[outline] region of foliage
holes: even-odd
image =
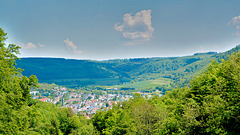
[[[0,106],[1,104],[0,113],[0,134],[64,134],[95,134],[92,124],[87,121],[83,116],[77,115],[69,108],[59,108],[53,104],[41,102],[40,101],[31,99],[30,88],[39,86],[38,85],[36,76],[29,76],[31,77],[22,76],[21,69],[15,69],[15,61],[17,58],[16,54],[19,54],[20,47],[12,44],[8,45],[8,46],[4,43],[6,39],[6,34],[0,27]]]
[[[133,99],[123,103],[122,105],[104,112],[99,112],[93,117],[92,122],[96,129],[102,134],[112,134],[112,128],[117,129],[122,127],[118,123],[129,123],[121,134],[196,134],[240,134],[240,116],[239,118],[240,110],[240,82],[239,84],[240,76],[240,53],[232,55],[228,60],[224,60],[220,63],[214,62],[201,74],[193,79],[189,87],[180,88],[167,92],[167,94],[161,97],[156,96],[150,99],[144,98],[136,93]],[[119,120],[117,116],[116,116],[119,112],[127,118]]]
[[[153,58],[142,58],[111,60],[103,61],[81,60],[77,60],[57,58],[24,58],[20,61],[17,61],[17,66],[26,70],[23,73],[23,75],[29,76],[33,74],[38,76],[41,83],[54,83],[58,85],[65,86],[71,88],[81,87],[91,85],[95,85],[108,86],[125,84],[130,86],[134,85],[133,88],[138,88],[161,87],[165,92],[168,88],[172,89],[173,88],[182,87],[189,84],[190,80],[196,75],[197,75],[203,70],[210,64],[212,60],[220,61],[220,59],[227,59],[229,55],[234,54],[232,53],[237,52],[240,48],[238,45],[237,47],[223,53],[210,52],[206,53],[198,53],[191,56],[179,57]],[[139,87],[137,82],[144,84],[147,81],[154,81],[160,80],[164,82],[164,84],[156,84],[150,83],[146,85],[140,85]],[[169,79],[166,81],[164,80]]]
[[[25,103],[29,100],[30,94],[29,96],[30,88],[30,87],[37,86],[37,80],[35,76],[31,76],[28,78],[24,76],[21,76],[20,71],[21,70],[14,67],[15,63],[15,59],[17,59],[16,54],[19,54],[19,47],[13,44],[11,44],[7,46],[4,42],[7,38],[6,37],[7,34],[0,28],[0,102],[1,106],[0,111],[0,133],[17,133],[22,130],[22,131],[26,129],[28,125],[26,124],[25,126],[25,122],[27,122],[27,118],[26,114],[27,110],[23,109],[25,108],[27,104]]]

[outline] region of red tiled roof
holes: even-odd
[[[40,99],[38,100],[44,102],[50,99],[48,98],[42,98],[44,99]]]

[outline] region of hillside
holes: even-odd
[[[167,85],[175,85],[182,86],[189,83],[189,80],[195,75],[199,74],[201,70],[204,70],[209,63],[213,60],[227,59],[230,54],[237,52],[240,48],[239,46],[238,46],[228,51],[221,53],[210,52],[206,53],[197,53],[191,56],[177,57],[150,58],[121,59],[115,60],[100,61],[84,60],[80,60],[57,58],[22,58],[21,60],[17,60],[17,65],[16,67],[24,69],[23,75],[29,76],[33,74],[37,76],[40,82],[53,83],[70,87],[79,87],[89,85],[101,85],[107,86],[123,84],[125,82],[134,82],[167,78],[172,80],[172,84],[168,83]]]
[[[240,53],[235,53],[227,60],[223,60],[222,63],[214,62],[209,65],[207,69],[193,79],[192,79],[189,87],[174,89],[162,97],[144,98],[139,94],[135,94],[135,98],[123,103],[122,106],[116,106],[106,111],[100,111],[95,114],[92,119],[92,124],[100,134],[133,134],[142,135],[149,134],[147,135],[156,134],[167,135],[171,134],[190,135],[196,134],[215,135],[221,134],[234,135],[240,134],[240,127],[239,129],[240,119],[239,114],[240,110],[239,105],[240,105],[239,92],[240,82],[239,84],[240,75],[239,77],[240,67]]]

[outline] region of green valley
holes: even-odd
[[[6,38],[6,34],[0,29],[0,100],[1,105],[0,112],[0,134],[73,134],[92,135],[131,134],[135,135],[156,134],[239,134],[240,129],[238,125],[240,124],[239,112],[240,98],[239,92],[240,86],[240,53],[234,53],[239,50],[239,46],[229,51],[217,54],[213,53],[196,54],[192,56],[169,58],[156,58],[101,61],[84,61],[59,59],[31,58],[23,59],[22,64],[15,55],[19,53],[19,47],[13,44],[6,46],[5,42]],[[83,91],[68,90],[67,88],[58,86],[54,84],[40,84],[41,88],[39,91],[29,91],[38,87],[38,78],[30,73],[40,75],[40,79],[46,79],[49,81],[58,81],[62,83],[74,82],[76,80],[75,84],[80,86],[85,85],[89,87],[82,87]],[[124,92],[124,88],[148,89],[150,92],[152,87],[165,93],[162,97],[159,91],[148,97],[147,93],[139,92],[135,92],[133,97],[133,90]],[[102,85],[113,85],[122,89],[118,92],[116,88],[109,94],[100,87],[96,86],[94,91],[87,88],[92,86],[97,82]],[[40,91],[50,98],[33,99],[30,94],[41,94]],[[95,109],[89,119],[87,112],[73,112],[77,109],[81,109],[88,110]],[[62,100],[62,107],[59,106],[61,102],[51,95],[59,95]],[[57,105],[49,103],[43,103],[54,98]],[[18,67],[25,67],[25,72],[21,73],[21,69],[15,67],[17,61]],[[172,88],[185,85],[190,84],[180,88],[172,89]],[[79,81],[87,83],[79,85]],[[69,107],[63,106],[67,102]],[[102,108],[91,108],[94,107],[102,106]],[[80,102],[84,102],[80,108]],[[65,102],[64,103],[64,99],[69,99]],[[166,89],[172,90],[166,92]],[[125,100],[117,100],[120,98]],[[103,86],[107,89],[108,86]]]
[[[227,59],[229,55],[238,51],[240,47],[238,46],[226,52],[220,53],[213,52],[203,53],[197,53],[191,56],[177,57],[149,58],[121,59],[101,61],[85,60],[80,60],[57,58],[22,58],[21,60],[17,60],[17,64],[16,67],[24,69],[23,75],[29,76],[33,74],[37,76],[40,83],[53,83],[71,88],[74,88],[86,86],[112,86],[117,85],[125,87],[142,88],[146,88],[155,87],[159,86],[155,83],[149,83],[146,85],[139,86],[140,83],[145,84],[150,81],[154,81],[161,80],[163,81],[165,86],[173,88],[180,87],[184,86],[189,84],[190,79],[199,74],[203,70],[214,60],[221,61],[221,59]],[[163,86],[162,83],[159,87]],[[166,79],[169,81],[164,81]]]
[[[240,1],[212,0],[187,1],[181,0],[101,0],[0,0],[0,135],[240,135],[240,6]]]

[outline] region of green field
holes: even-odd
[[[150,80],[133,82],[129,82],[122,84],[121,84],[118,78],[103,78],[101,79],[68,79],[50,80],[45,80],[42,82],[46,82],[50,84],[52,83],[56,83],[57,85],[66,86],[64,87],[74,88],[79,87],[86,86],[90,84],[91,85],[99,86],[108,88],[108,87],[122,88],[128,88],[143,89],[154,88],[158,86],[160,86],[167,85],[171,83],[171,79],[163,78],[154,80]],[[112,84],[120,84],[122,85],[110,85]]]
[[[118,88],[125,87],[139,89],[144,89],[151,88],[159,86],[167,85],[171,83],[171,79],[164,78],[153,80],[140,81],[131,83],[127,83],[120,85],[115,86]]]
[[[101,78],[97,79],[63,79],[47,80],[41,80],[40,83],[47,83],[51,84],[54,83],[58,85],[67,87],[72,88],[81,87],[90,85],[94,86],[98,85],[105,86],[112,86],[114,84],[121,84],[121,80],[120,82],[119,78]],[[126,79],[125,79],[124,81],[131,81]]]

